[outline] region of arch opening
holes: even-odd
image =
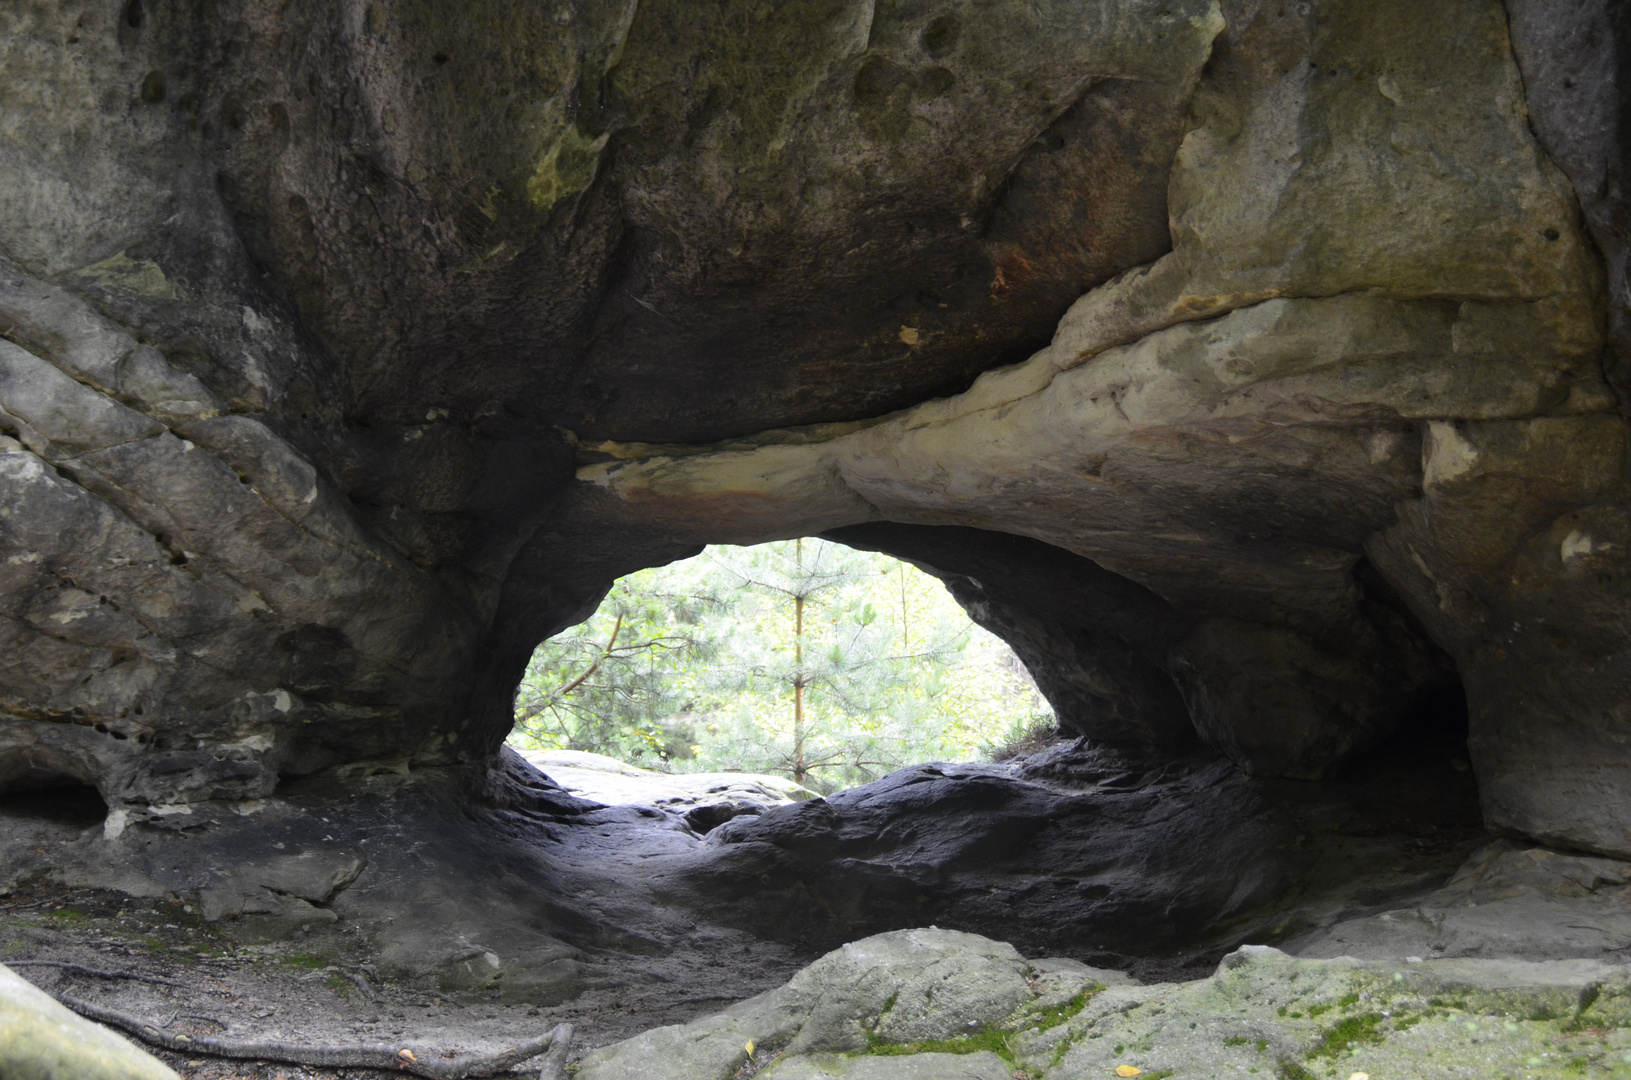
[[[510,745],[560,769],[570,753],[594,753],[637,767],[674,774],[747,773],[783,777],[805,792],[831,793],[924,761],[994,761],[1055,732],[1054,710],[1010,645],[974,621],[940,580],[907,561],[813,536],[746,547],[714,545],[695,557],[624,576],[590,618],[539,645],[517,691]]]

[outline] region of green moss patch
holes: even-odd
[[[1045,1009],[1034,1014],[1034,1023],[1027,1025],[1045,1031],[1065,1022],[1079,1014],[1091,999],[1106,988],[1100,984],[1093,984],[1064,1004]]]
[[[961,1055],[985,1051],[994,1053],[1010,1066],[1018,1068],[1013,1050],[1008,1044],[1009,1034],[993,1029],[986,1029],[970,1036],[948,1039],[906,1043],[889,1042],[873,1034],[868,1033],[868,1048],[862,1053],[873,1056],[902,1056],[926,1053],[937,1053]]]
[[[1326,1031],[1321,1044],[1308,1054],[1310,1060],[1323,1057],[1333,1058],[1346,1053],[1356,1044],[1382,1042],[1386,1036],[1378,1029],[1385,1018],[1379,1013],[1371,1012],[1345,1018]]]

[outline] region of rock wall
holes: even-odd
[[[1631,354],[1620,182],[1627,20],[1600,0],[1334,0],[1278,7],[1249,0],[727,4],[481,1],[454,8],[408,0],[23,0],[0,14],[0,788],[76,779],[98,787],[118,828],[206,801],[252,802],[290,776],[486,762],[509,727],[512,687],[536,642],[586,615],[615,576],[717,543],[821,533],[903,555],[941,574],[974,616],[1015,642],[1073,731],[1104,743],[1180,753],[1203,741],[1258,775],[1318,778],[1386,735],[1419,697],[1461,680],[1471,706],[1473,760],[1491,825],[1563,845],[1631,855],[1625,357]]]
[[[1183,695],[1196,731],[1251,772],[1315,777],[1383,734],[1438,672],[1429,638],[1453,658],[1471,701],[1473,754],[1491,824],[1564,843],[1625,854],[1628,843],[1624,653],[1625,422],[1603,370],[1604,281],[1569,185],[1533,139],[1501,8],[1454,5],[1412,12],[1413,30],[1359,8],[1325,9],[1325,18],[1259,17],[1215,56],[1171,176],[1174,251],[1086,294],[1063,319],[1051,344],[1024,363],[986,374],[966,393],[906,410],[856,431],[820,432],[693,452],[605,445],[615,460],[579,471],[621,515],[636,507],[707,506],[709,521],[681,518],[678,533],[748,541],[782,535],[789,517],[805,530],[879,521],[966,525],[1039,538],[1148,588],[1185,621],[1157,659]],[[1119,689],[1160,709],[1168,689]],[[1075,623],[1114,634],[1114,617],[1095,613]],[[1082,725],[1089,736],[1121,738],[1112,721]]]

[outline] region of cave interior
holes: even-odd
[[[508,0],[19,0],[0,16],[0,837],[5,879],[174,898],[248,940],[355,934],[400,978],[539,1003],[683,968],[721,939],[759,948],[768,974],[867,934],[934,923],[1160,978],[1205,971],[1246,940],[1319,955],[1387,944],[1373,917],[1433,897],[1514,852],[1631,860],[1631,502],[1626,429],[1631,360],[1622,175],[1630,17],[1607,1],[1093,0],[1073,5],[965,0],[534,4]],[[616,578],[702,548],[817,535],[919,565],[1020,656],[1057,712],[1060,740],[1030,757],[989,765],[916,765],[866,786],[697,831],[668,811],[576,799],[505,747],[521,672],[538,643],[589,616]],[[1578,955],[1540,923],[1518,952]]]

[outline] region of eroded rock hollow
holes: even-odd
[[[72,850],[102,880],[198,897],[218,885],[151,853],[178,835],[285,835],[285,795],[308,782],[335,799],[370,791],[369,822],[392,818],[378,778],[445,777],[449,800],[565,824],[585,810],[500,753],[522,667],[539,641],[587,616],[617,576],[724,543],[821,534],[919,563],[1024,658],[1083,751],[1200,770],[1157,790],[1236,806],[1211,823],[1266,821],[1241,784],[1328,780],[1434,701],[1466,694],[1469,756],[1486,827],[1526,843],[1631,858],[1631,515],[1625,399],[1631,388],[1623,155],[1627,17],[1607,0],[1078,0],[724,0],[470,0],[18,0],[0,13],[0,795],[80,783],[108,807],[102,830]],[[322,909],[362,871],[361,849],[295,873],[223,839],[196,874],[251,867],[214,914]],[[737,853],[800,849],[808,814],[739,831]],[[915,925],[917,877],[851,928]],[[1214,884],[1194,924],[1240,911],[1256,886]],[[710,862],[673,896],[725,888],[735,870]],[[550,932],[586,917],[560,899]],[[1297,846],[1265,824],[1259,852]],[[1115,772],[1099,758],[1050,775]],[[1168,852],[1201,851],[1199,826]]]

